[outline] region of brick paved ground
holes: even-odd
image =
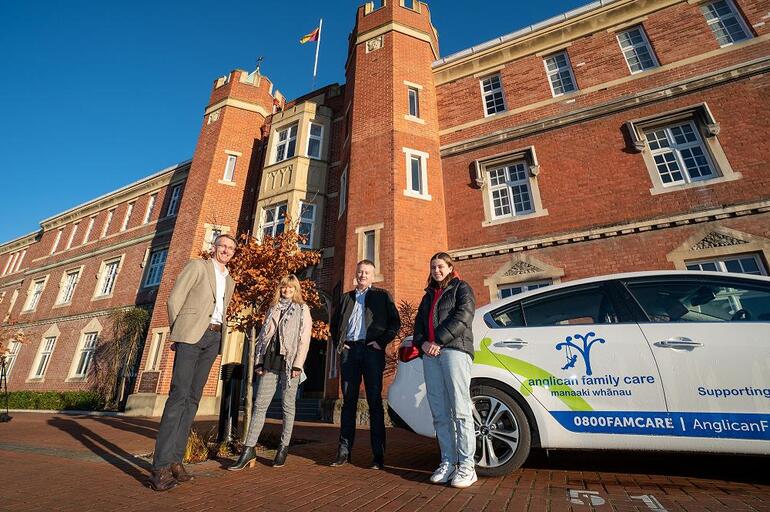
[[[156,493],[143,486],[150,465],[134,455],[151,452],[158,425],[155,419],[75,416],[15,413],[12,422],[0,425],[0,476],[2,480],[1,511],[166,511],[246,510],[391,511],[437,510],[458,511],[605,511],[707,511],[770,510],[769,458],[618,453],[535,453],[524,468],[505,478],[487,478],[464,492],[426,483],[439,455],[433,442],[397,429],[389,429],[387,471],[368,470],[368,432],[361,432],[352,464],[341,468],[326,467],[335,451],[336,428],[332,425],[301,423],[295,428],[295,437],[313,441],[292,448],[286,466],[277,470],[268,465],[274,452],[265,452],[256,468],[238,473],[223,471],[221,461],[210,461],[190,468],[197,480],[166,493]],[[278,425],[273,421],[267,428],[277,430]]]

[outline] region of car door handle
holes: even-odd
[[[492,345],[496,347],[513,348],[521,348],[529,344],[528,342],[519,338],[512,338],[514,339],[502,340],[497,342]]]
[[[684,349],[691,349],[703,346],[702,343],[694,341],[689,338],[683,337],[677,337],[666,340],[659,341],[654,343],[655,346],[663,348]]]

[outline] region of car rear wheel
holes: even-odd
[[[524,411],[512,397],[502,390],[490,386],[478,385],[471,388],[476,446],[475,460],[478,474],[485,476],[499,476],[507,474],[520,467],[529,455],[531,444],[531,430]]]

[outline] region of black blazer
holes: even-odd
[[[394,339],[398,332],[401,324],[399,315],[392,298],[386,290],[372,286],[366,294],[364,304],[364,319],[366,331],[366,342],[375,341],[383,348]],[[351,315],[355,304],[355,289],[344,294],[332,318],[330,330],[335,347],[345,340]]]

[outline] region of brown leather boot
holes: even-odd
[[[171,471],[173,475],[179,483],[182,483],[194,480],[194,476],[190,475],[186,470],[182,463],[173,463],[170,467]]]
[[[179,483],[172,473],[170,466],[158,469],[153,469],[152,474],[147,483],[149,487],[156,491],[166,491],[176,487]]]

